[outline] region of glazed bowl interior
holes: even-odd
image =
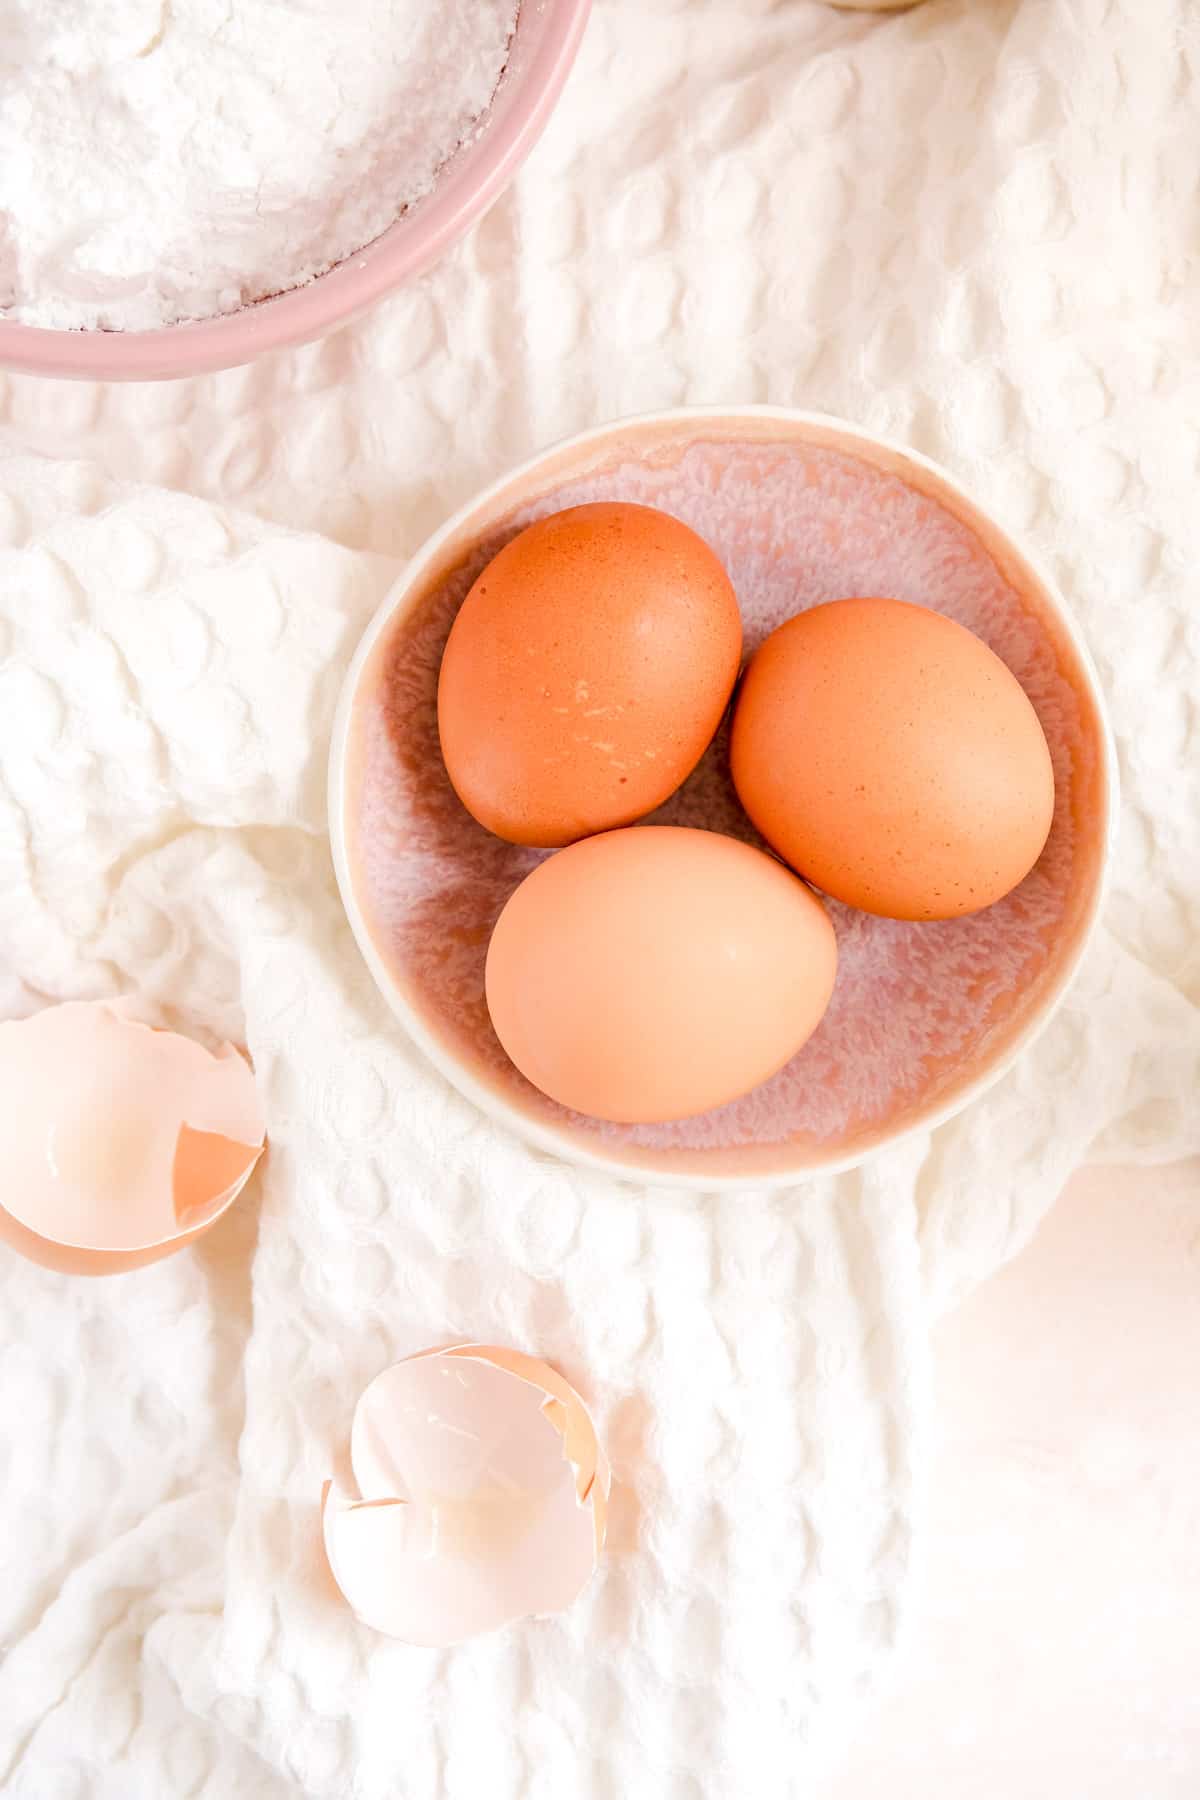
[[[671,413],[601,428],[543,454],[468,505],[415,557],[373,621],[350,670],[335,729],[331,773],[331,829],[339,883],[355,934],[379,986],[408,1031],[458,1087],[529,1140],[578,1161],[664,1183],[709,1187],[778,1183],[856,1162],[886,1143],[955,1112],[1001,1073],[1049,1017],[1075,969],[1099,906],[1112,830],[1114,783],[1111,747],[1094,670],[1061,598],[1024,552],[943,472],[922,458],[834,420],[770,409]],[[468,816],[451,789],[439,754],[435,693],[441,652],[455,611],[484,563],[527,522],[572,503],[617,497],[659,506],[694,526],[723,557],[740,599],[747,656],[782,619],[815,604],[848,595],[885,594],[931,606],[973,629],[1007,662],[1033,701],[1053,752],[1056,816],[1043,857],[1018,889],[982,914],[933,924],[887,921],[832,903],[840,970],[831,1006],[813,1038],[777,1076],[740,1100],[691,1120],[627,1127],[574,1115],[534,1090],[507,1060],[489,1024],[482,982],[489,933],[509,893],[544,853],[500,842]],[[691,778],[652,818],[759,841],[731,790],[724,728]]]
[[[192,375],[243,364],[266,351],[314,339],[358,316],[384,295],[428,267],[476,222],[507,186],[545,126],[573,62],[590,11],[590,0],[522,0],[508,62],[493,102],[476,136],[448,161],[428,198],[406,210],[382,236],[314,281],[218,317],[149,331],[48,330],[0,319],[0,368],[43,375],[92,379],[160,379]]]

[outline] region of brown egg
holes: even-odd
[[[729,837],[688,827],[641,827],[594,836],[547,859],[520,884],[501,913],[488,948],[486,998],[499,1041],[526,1078],[559,1103],[595,1117],[624,1122],[664,1121],[699,1113],[738,1097],[776,1072],[802,1047],[825,1013],[836,975],[837,939],[817,896],[772,856]]]
[[[751,661],[736,705],[731,742],[732,773],[740,799],[761,833],[788,862],[827,894],[868,912],[915,921],[972,913],[997,901],[1025,878],[1046,843],[1054,806],[1053,771],[1045,737],[1030,700],[1006,665],[974,634],[939,613],[890,598],[857,598],[821,605],[785,623],[768,638]]]
[[[564,510],[527,528],[500,551],[472,586],[454,622],[443,655],[437,695],[441,749],[452,784],[466,807],[488,829],[511,842],[552,847],[638,819],[666,800],[697,764],[721,720],[738,672],[742,629],[734,590],[717,556],[689,526],[655,509],[623,503],[596,503]]]

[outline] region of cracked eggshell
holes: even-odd
[[[266,1125],[254,1077],[244,1057],[229,1043],[214,1053],[177,1033],[155,1030],[137,1019],[125,1001],[60,1003],[22,1021],[0,1023],[0,1142],[4,1150],[5,1175],[0,1197],[0,1239],[37,1264],[65,1273],[110,1274],[142,1267],[183,1247],[213,1225],[243,1189],[263,1149]]]
[[[351,1462],[361,1498],[355,1501],[324,1488],[323,1538],[334,1579],[359,1620],[415,1646],[445,1648],[523,1618],[560,1612],[573,1602],[593,1574],[605,1534],[610,1472],[587,1409],[571,1385],[539,1359],[499,1347],[466,1344],[414,1356],[384,1371],[365,1390],[356,1407],[351,1436]]]

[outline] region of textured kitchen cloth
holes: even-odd
[[[1196,316],[1188,280],[1200,243],[1192,186],[1200,43],[1188,0],[933,0],[909,15],[860,19],[799,0],[602,0],[558,117],[513,191],[440,269],[326,344],[198,383],[106,389],[0,377],[0,938],[2,1006],[135,988],[170,1022],[247,1041],[265,1089],[273,1144],[261,1180],[200,1248],[140,1274],[91,1285],[0,1260],[4,1473],[0,1597],[0,1789],[33,1800],[245,1797],[754,1800],[805,1794],[895,1637],[914,1543],[929,1319],[1024,1241],[1072,1166],[1088,1155],[1167,1158],[1199,1146],[1200,838]],[[1112,703],[1123,768],[1122,834],[1106,921],[1066,1007],[1022,1065],[958,1121],[851,1174],[779,1194],[710,1198],[639,1192],[567,1170],[489,1127],[406,1047],[365,978],[337,908],[324,838],[324,761],[333,696],[352,644],[402,554],[479,482],[558,432],[664,402],[761,399],[839,411],[940,457],[1040,548],[1082,617]],[[398,1354],[463,1333],[512,1341],[555,1359],[594,1404],[619,1480],[611,1553],[572,1613],[438,1657],[393,1646],[357,1627],[332,1594],[319,1555],[315,1506],[364,1382]]]

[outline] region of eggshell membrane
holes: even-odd
[[[550,858],[526,878],[500,914],[487,955],[486,988],[490,1016],[500,1042],[527,1079],[549,1096],[596,1118],[642,1123],[686,1116],[726,1103],[777,1072],[800,1048],[819,1023],[833,990],[838,955],[832,926],[816,896],[772,857],[728,837],[696,830],[646,826],[591,837]]]
[[[554,1613],[570,1605],[591,1577],[603,1542],[611,1475],[585,1406],[566,1380],[537,1359],[496,1347],[469,1344],[420,1354],[385,1370],[361,1395],[352,1426],[351,1462],[362,1499],[349,1501],[326,1485],[322,1500],[324,1542],[331,1569],[348,1603],[364,1623],[414,1645],[445,1647],[528,1616]]]
[[[176,1033],[156,1031],[133,1017],[128,1002],[64,1002],[22,1021],[0,1023],[0,1140],[5,1143],[7,1165],[0,1238],[32,1261],[64,1273],[109,1274],[141,1267],[183,1247],[209,1228],[241,1192],[263,1148],[264,1118],[252,1072],[238,1050],[226,1043],[215,1053]]]
[[[674,792],[698,762],[722,718],[738,672],[742,638],[737,598],[721,562],[698,534],[664,511],[618,503],[596,503],[565,510],[531,526],[502,548],[470,588],[450,632],[438,677],[438,726],[442,753],[454,789],[473,816],[496,835],[515,843],[555,846],[641,818]]]
[[[932,610],[885,597],[847,599],[816,607],[778,627],[755,654],[739,690],[731,734],[731,771],[739,797],[756,826],[782,857],[826,894],[867,912],[904,920],[942,920],[980,911],[1014,889],[1032,869],[1046,842],[1054,814],[1054,774],[1046,739],[1032,704],[1004,662],[969,630]]]

